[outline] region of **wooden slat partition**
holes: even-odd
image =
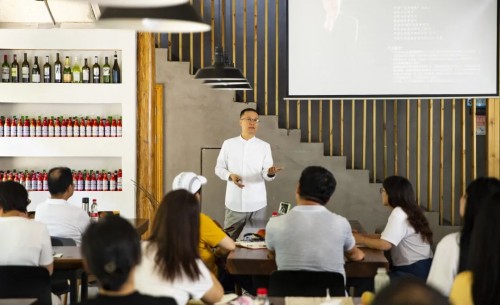
[[[365,98],[363,101],[363,118],[362,137],[362,169],[366,169],[366,149],[367,129],[367,102]]]
[[[399,175],[398,166],[398,100],[394,100],[393,103],[393,108],[394,112],[393,119],[394,142],[393,151],[394,149],[394,175]]]
[[[451,205],[451,213],[450,217],[451,221],[451,225],[455,225],[455,197],[456,187],[455,183],[456,179],[456,170],[455,166],[456,162],[456,139],[455,141],[456,133],[456,101],[454,98],[452,101],[452,118],[451,123],[452,127],[452,131],[451,142],[452,140],[451,149]]]
[[[432,212],[433,197],[432,199],[433,191],[433,119],[433,102],[429,100],[428,107],[428,146],[427,144],[428,150],[428,158],[427,179],[428,183],[427,188],[427,210]]]
[[[340,103],[340,155],[342,156],[346,155],[344,153],[344,100],[341,100]]]
[[[411,130],[410,122],[411,102],[409,98],[406,102],[406,175],[407,179],[410,179],[410,152],[411,148],[410,144],[410,128]]]
[[[461,134],[462,138],[461,153],[461,194],[465,194],[466,184],[467,180],[466,171],[466,103],[463,99],[462,102],[461,123]]]
[[[351,102],[351,149],[351,169],[354,169],[355,167],[355,146],[356,142],[355,131],[355,102],[354,98]]]
[[[307,130],[308,136],[308,142],[311,143],[312,141],[312,127],[311,110],[311,100],[307,100],[307,118],[308,126]]]
[[[375,183],[377,182],[377,143],[376,139],[377,139],[376,133],[377,127],[377,107],[376,109],[377,104],[377,100],[373,100],[372,111],[372,121],[373,119],[372,128],[372,147],[373,145],[372,152],[373,174],[373,178],[372,182]]]
[[[269,25],[269,0],[265,0],[265,22],[264,29],[265,33],[264,40],[265,45],[264,46],[264,112],[267,116],[269,113],[269,102],[268,73],[268,68],[269,62],[268,55],[269,57],[268,50],[268,45],[269,35],[268,31]],[[257,73],[254,74],[257,75]]]
[[[329,102],[329,150],[330,156],[333,156],[333,139],[334,141],[333,134],[333,100],[330,99]]]
[[[494,99],[489,99],[487,106],[487,166],[488,170],[487,172],[488,176],[495,177],[500,179],[500,101],[499,97]]]
[[[472,180],[476,179],[477,173],[476,165],[477,163],[477,159],[476,155],[477,153],[476,145],[477,143],[476,138],[477,140],[476,133],[476,124],[477,126],[476,119],[476,98],[472,99],[472,118],[471,139],[472,143],[471,156],[471,180]]]
[[[443,225],[444,215],[444,136],[445,138],[444,129],[444,121],[445,103],[444,99],[441,99],[440,104],[440,155],[439,178],[439,223]]]
[[[279,116],[279,88],[280,90],[279,83],[279,1],[275,0],[275,114]]]
[[[417,135],[416,166],[416,199],[419,205],[421,204],[420,193],[421,195],[421,185],[420,180],[421,168],[420,170],[421,162],[421,124],[422,126],[421,119],[421,99],[417,99]]]
[[[387,143],[387,101],[383,100],[383,150],[383,179],[387,178],[387,148],[388,150]]]

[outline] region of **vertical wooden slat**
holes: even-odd
[[[354,169],[355,167],[355,121],[355,101],[354,98],[351,102],[351,168]]]
[[[213,63],[215,58],[215,33],[217,30],[217,28],[215,26],[215,0],[210,0],[211,2],[211,7],[210,5],[211,11],[211,29],[212,27],[211,34],[211,63]]]
[[[407,98],[406,107],[406,175],[407,179],[410,179],[410,147],[411,143],[410,138],[411,140],[410,133],[410,120],[411,104],[411,100]]]
[[[421,167],[421,128],[422,124],[421,119],[421,99],[418,99],[417,102],[417,123],[416,121],[417,127],[417,141],[416,162],[416,199],[419,206],[421,204],[420,200],[421,186],[420,182],[421,178],[420,176],[421,172],[420,165]]]
[[[279,51],[279,0],[275,0],[275,115],[278,116],[279,112],[279,80],[278,82],[279,76],[279,55],[278,57]]]
[[[155,169],[154,188],[155,192],[154,195],[159,201],[164,195],[164,183],[163,179],[165,175],[163,174],[164,155],[163,151],[164,145],[163,141],[164,131],[163,121],[164,117],[164,100],[163,98],[164,90],[163,84],[155,84],[155,95],[156,97],[154,114],[155,127],[154,125],[156,135],[154,144],[155,158]]]
[[[398,167],[398,100],[394,100],[393,103],[393,112],[394,110],[393,118],[393,122],[394,142],[394,175],[398,175],[399,174]]]
[[[231,8],[232,12],[231,11],[232,17],[232,58],[233,62],[235,65],[236,66],[237,59],[236,56],[236,50],[237,46],[236,43],[236,26],[237,28],[236,19],[236,0],[232,0]]]
[[[171,61],[172,61],[172,48],[173,50],[172,41],[172,34],[170,33],[169,32],[167,36],[168,38],[168,43],[167,47],[168,53],[168,60]]]
[[[253,71],[254,79],[253,90],[254,102],[258,102],[258,0],[254,0],[254,34],[253,32],[254,38],[254,64]]]
[[[204,60],[204,33],[200,33],[200,66],[201,68],[205,67]],[[200,16],[203,21],[204,19],[204,0],[200,0]],[[170,33],[169,35],[169,41],[170,39]],[[213,32],[213,29],[212,30]]]
[[[225,28],[226,10],[226,0],[220,0],[220,5],[223,7],[219,8],[219,10],[221,13],[220,23],[221,29],[220,28],[221,36],[220,40],[225,53],[227,50],[226,51],[225,36]]]
[[[162,47],[161,42],[161,33],[157,33],[155,37],[156,41],[156,44],[158,48],[161,48]]]
[[[340,155],[343,156],[344,156],[344,100],[340,100],[340,125]]]
[[[439,188],[439,214],[440,218],[439,222],[442,226],[444,217],[444,114],[445,108],[444,99],[441,99],[440,104],[440,157]]]
[[[247,76],[247,1],[243,1],[243,73],[246,78]],[[245,89],[243,92],[243,101],[247,103],[247,92]]]
[[[376,113],[377,113],[376,108],[377,100],[374,99],[372,102],[372,108],[373,106],[372,113],[373,118],[372,127],[372,141],[373,151],[372,155],[373,171],[373,183],[376,183],[377,171],[377,157],[376,159],[377,153],[377,147],[376,142],[377,144],[376,127],[377,126],[376,121],[377,116]]]
[[[301,113],[300,108],[301,100],[297,100],[297,113],[296,117],[297,121],[297,129],[300,129],[301,128],[300,113]]]
[[[433,108],[434,100],[430,99],[428,102],[428,160],[428,166],[427,171],[428,175],[427,196],[427,210],[432,211],[433,200],[432,196],[433,192]]]
[[[333,100],[330,99],[329,102],[329,150],[330,156],[333,156]]]
[[[264,49],[264,83],[265,81],[264,88],[264,97],[265,109],[265,113],[267,116],[269,112],[268,109],[268,56],[268,34],[269,10],[268,6],[269,4],[269,0],[265,0],[265,17],[264,15],[265,22],[264,26],[265,36],[264,40],[265,44]]]
[[[476,100],[474,97],[472,100],[472,121],[471,140],[472,144],[471,155],[471,180],[472,180],[476,179],[477,173],[477,159],[476,154],[477,150],[476,145],[476,138],[477,140],[476,133]]]
[[[497,99],[488,99],[487,110],[487,172],[488,176],[493,177],[500,178],[500,99],[496,98]]]
[[[183,34],[179,34],[178,40],[179,46],[178,44],[179,61],[182,62],[183,60]]]
[[[290,130],[290,108],[289,110],[290,106],[290,100],[286,100],[286,122],[287,130]]]
[[[312,125],[311,108],[311,100],[307,100],[307,113],[308,131],[307,129],[308,135],[308,142],[311,143],[312,141]]]
[[[190,66],[190,73],[191,75],[194,74],[194,44],[193,46],[194,41],[194,37],[193,33],[190,33],[189,36],[189,50],[190,58],[189,56]],[[193,0],[190,0],[190,4],[192,5],[193,4]]]
[[[461,152],[461,195],[465,194],[466,184],[466,101],[462,99],[461,126],[461,137],[462,141]]]
[[[367,112],[366,106],[367,108],[367,102],[365,98],[363,101],[363,127],[362,134],[363,132],[362,139],[362,168],[365,169],[366,169],[366,146],[367,128],[367,124],[366,119],[367,121],[367,115],[366,110]]]
[[[323,143],[323,134],[322,136],[323,130],[323,101],[321,100],[319,100],[319,112],[318,117],[319,115],[318,122],[318,126],[319,142]]]
[[[452,126],[451,135],[451,166],[451,221],[451,225],[455,225],[455,194],[456,190],[455,181],[456,170],[455,166],[456,162],[456,139],[455,141],[456,133],[456,101],[454,98],[452,101],[452,118],[451,122]]]
[[[387,178],[387,101],[383,99],[383,179]]]

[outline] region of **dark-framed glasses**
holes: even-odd
[[[239,119],[242,120],[247,121],[249,123],[259,123],[260,121],[260,119],[245,118],[241,118],[243,119]]]

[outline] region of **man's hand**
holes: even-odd
[[[229,179],[231,181],[235,183],[239,188],[243,188],[244,186],[241,182],[242,180],[240,176],[236,174],[230,174]]]
[[[284,168],[280,167],[273,166],[269,168],[267,174],[270,177],[274,176],[277,173],[283,169]]]

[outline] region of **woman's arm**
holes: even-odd
[[[224,291],[222,286],[216,277],[210,272],[211,277],[213,285],[212,286],[203,296],[202,298],[201,298],[203,302],[210,304],[212,304],[220,301],[224,295]]]
[[[353,233],[354,237],[356,241],[356,244],[361,245],[363,245],[369,248],[381,250],[386,251],[391,249],[393,245],[389,242],[382,239],[380,239],[380,235],[378,234],[372,234],[368,235],[357,233]]]

